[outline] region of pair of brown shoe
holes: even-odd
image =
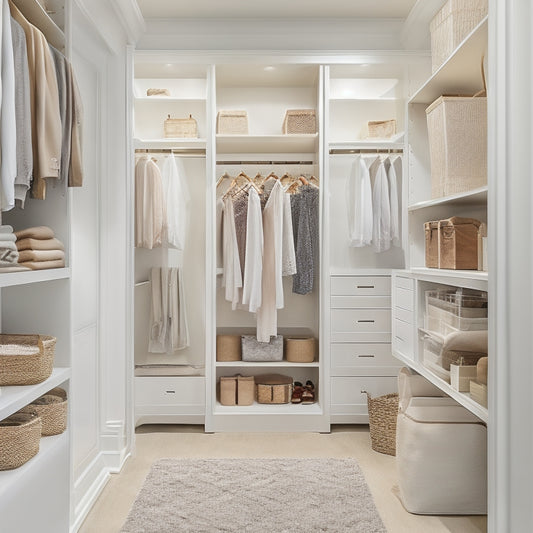
[[[291,401],[291,403],[296,404],[311,404],[315,402],[315,388],[313,383],[308,379],[304,387],[300,381],[295,381],[293,385],[293,391]]]

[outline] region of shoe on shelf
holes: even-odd
[[[310,404],[315,403],[315,388],[313,383],[309,380],[307,380],[306,384],[302,393],[301,399],[301,403],[304,404]]]
[[[298,404],[302,402],[302,395],[305,389],[304,388],[301,382],[295,381],[293,385],[293,390],[291,399],[291,403],[296,404]]]

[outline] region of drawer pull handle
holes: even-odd
[[[360,289],[373,289],[376,287],[373,285],[357,285],[357,288]]]
[[[373,323],[376,321],[372,319],[365,319],[363,320],[359,320],[356,322],[361,323]]]
[[[170,394],[175,394],[176,391],[174,390],[166,390],[165,393]]]
[[[357,356],[360,358],[373,358],[376,356],[372,354],[362,354]]]

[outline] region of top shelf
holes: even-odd
[[[461,94],[472,95],[484,87],[481,72],[481,59],[487,54],[488,32],[488,17],[485,17],[480,23],[464,40],[447,60],[410,99],[408,103],[430,104],[444,94]]]
[[[13,2],[27,20],[41,31],[44,35],[49,43],[57,49],[61,51],[65,51],[65,35],[63,31],[53,20],[37,0],[13,0]]]
[[[297,134],[275,135],[232,135],[216,134],[217,148],[217,152],[222,154],[227,153],[314,153],[318,150],[318,134]]]

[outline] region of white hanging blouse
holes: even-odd
[[[398,179],[401,174],[401,156],[394,159],[389,159],[389,163],[387,175],[389,184],[390,198],[390,234],[392,245],[397,247],[401,247],[400,227],[399,188]]]
[[[373,235],[373,203],[371,183],[369,170],[365,161],[361,156],[357,156],[352,165],[351,172],[348,178],[346,190],[349,234],[349,246],[354,247],[363,247],[371,244]]]
[[[231,197],[224,198],[223,227],[223,269],[222,286],[225,287],[225,300],[232,302],[232,309],[235,310],[240,301],[242,285],[242,275],[238,250],[234,216],[233,203]]]
[[[372,164],[372,170],[375,170],[375,176],[373,192],[373,229],[372,244],[375,251],[379,253],[390,249],[391,237],[391,213],[387,175],[383,161],[379,159]]]

